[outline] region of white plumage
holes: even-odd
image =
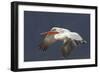
[[[69,55],[73,48],[78,46],[82,44],[82,43],[86,43],[85,39],[84,41],[83,39],[79,34],[75,32],[71,32],[70,30],[63,28],[57,27],[53,27],[50,31],[42,33],[43,36],[44,34],[44,37],[42,41],[39,46],[40,48],[41,49],[45,51],[50,45],[58,41],[63,41],[63,46],[61,48],[62,53],[63,57],[65,57]]]
[[[83,39],[79,34],[75,32],[71,32],[70,30],[62,28],[57,27],[53,27],[51,30],[51,31],[55,29],[57,30],[54,30],[60,33],[58,34],[56,34],[54,35],[55,39],[65,39],[67,37],[72,39],[73,40],[83,40]]]

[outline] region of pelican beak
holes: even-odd
[[[56,31],[49,31],[47,32],[41,33],[41,35],[54,35],[60,33]]]

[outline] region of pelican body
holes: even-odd
[[[64,58],[68,56],[74,48],[80,46],[81,44],[88,43],[84,40],[83,39],[79,34],[75,32],[71,32],[70,30],[63,28],[57,27],[53,27],[50,31],[41,33],[42,37],[43,35],[44,37],[41,42],[39,46],[39,48],[43,50],[44,51],[46,51],[48,47],[52,45],[54,43],[58,41],[63,41],[63,44],[60,49],[61,49],[62,55]]]

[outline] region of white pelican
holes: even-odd
[[[66,57],[71,53],[72,49],[78,46],[79,46],[84,43],[88,43],[84,40],[83,39],[79,34],[75,32],[71,32],[70,30],[58,27],[53,27],[50,31],[41,33],[41,35],[45,36],[44,37],[39,46],[39,48],[43,50],[44,51],[46,51],[49,46],[58,41],[63,41],[63,46],[61,48],[63,58],[64,57]]]

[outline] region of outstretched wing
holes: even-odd
[[[69,38],[67,38],[67,40],[61,48],[63,58],[64,57],[70,56],[69,55],[74,48],[75,47],[75,43],[73,43],[73,41]]]
[[[63,57],[65,57],[69,56],[69,55],[75,47],[77,47],[81,45],[84,41],[83,40],[79,40],[68,38],[66,38],[66,42],[65,40],[64,44],[61,49]]]
[[[75,32],[71,32],[70,34],[70,38],[74,40],[83,40],[83,39],[79,34]]]
[[[72,39],[75,46],[79,46],[79,45],[87,43],[87,42],[88,41],[84,40],[83,39],[79,34],[75,32],[71,32],[70,35],[71,40]]]
[[[43,39],[43,41],[42,39],[40,45],[39,43],[39,48],[44,51],[46,51],[49,46],[55,42],[57,41],[55,40],[53,35],[45,35]]]

